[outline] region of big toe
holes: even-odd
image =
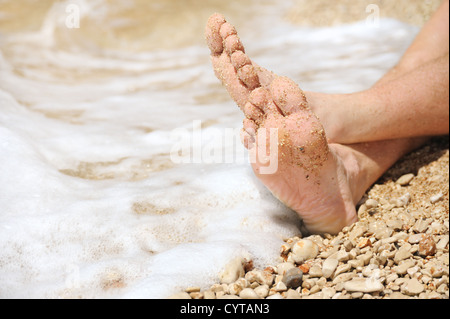
[[[211,15],[207,23],[205,33],[206,41],[208,46],[211,51],[211,53],[216,55],[222,53],[224,48],[223,45],[223,39],[220,33],[220,30],[223,24],[226,23],[224,16],[218,13],[214,13],[216,14]]]
[[[274,102],[286,117],[287,116],[294,113],[304,109],[307,107],[307,103],[306,98],[303,92],[295,82],[290,79],[286,77],[276,77],[272,82],[270,87],[270,91],[272,98]]]

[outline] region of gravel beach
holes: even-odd
[[[216,284],[204,291],[197,287],[190,287],[171,298],[214,299],[232,298],[253,299],[404,299],[408,298],[423,299],[449,299],[449,144],[448,137],[434,138],[425,146],[407,155],[387,172],[365,195],[358,208],[359,221],[343,230],[337,235],[306,235],[286,239],[280,250],[279,265],[268,265],[263,269],[253,269],[252,261],[243,259],[233,260],[219,276]]]

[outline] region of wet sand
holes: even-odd
[[[394,1],[372,0],[361,0],[357,1],[351,0],[330,1],[324,0],[311,1],[305,0],[295,0],[293,8],[287,13],[287,19],[292,22],[300,25],[309,26],[331,26],[346,23],[350,23],[366,19],[377,10],[380,18],[393,18],[411,24],[421,26],[427,21],[440,5],[441,0],[400,0]]]

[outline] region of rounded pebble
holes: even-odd
[[[296,267],[288,270],[287,270],[282,279],[283,283],[285,284],[287,288],[292,288],[294,289],[299,287],[302,283],[303,272],[298,268]]]
[[[406,186],[410,184],[410,183],[413,179],[415,177],[414,174],[407,174],[402,176],[395,182],[398,184],[402,186]]]
[[[375,208],[379,205],[378,201],[377,201],[373,199],[369,199],[365,202],[366,208],[371,209],[371,208]]]
[[[362,292],[367,293],[383,291],[384,287],[378,280],[371,278],[357,278],[352,280],[345,283],[344,285],[344,289],[350,292]]]
[[[239,297],[241,297],[243,299],[260,299],[260,297],[253,289],[249,288],[245,288],[239,293]]]
[[[430,201],[433,205],[434,204],[443,198],[443,194],[441,193],[435,195],[431,197],[430,196]]]
[[[322,266],[322,273],[325,278],[329,278],[332,276],[336,269],[339,263],[340,262],[336,259],[332,258],[327,258],[329,259],[326,259]]]
[[[314,242],[310,240],[305,239],[301,239],[293,245],[292,250],[294,261],[297,263],[302,263],[307,260],[315,258],[318,254],[319,253],[319,249],[318,245]]]
[[[436,252],[436,244],[432,237],[428,235],[423,235],[422,238],[419,243],[418,254],[423,257],[431,256],[435,254]]]
[[[417,279],[413,278],[414,279],[409,279],[403,284],[402,289],[403,287],[402,292],[408,295],[417,295],[423,292],[424,291],[424,287]]]

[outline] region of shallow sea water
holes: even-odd
[[[213,12],[223,12],[237,27],[248,54],[259,64],[297,81],[303,89],[334,93],[346,93],[366,89],[394,65],[416,35],[418,28],[393,20],[381,19],[377,25],[366,21],[329,28],[294,26],[285,19],[291,2],[252,1],[243,6],[241,1],[150,0],[114,1],[60,1],[2,0],[0,4],[0,298],[164,298],[188,286],[206,287],[216,282],[221,269],[235,256],[252,258],[257,267],[276,262],[282,239],[300,234],[301,222],[293,212],[283,206],[254,177],[239,138],[243,116],[213,74],[203,36],[206,19]]]

